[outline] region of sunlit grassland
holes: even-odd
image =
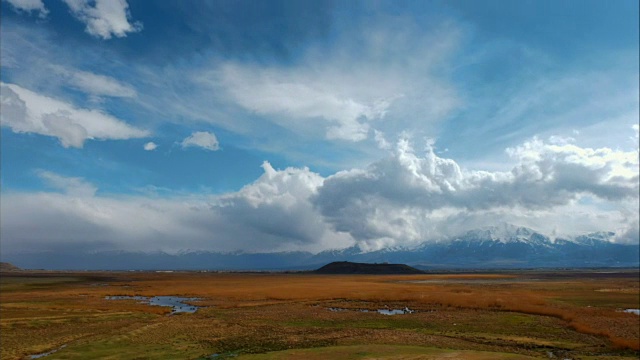
[[[453,350],[464,359],[547,357],[550,351],[560,357],[601,359],[638,358],[640,345],[640,317],[619,310],[640,307],[640,294],[637,271],[595,277],[581,272],[559,277],[546,273],[478,274],[388,276],[324,276],[308,274],[176,273],[5,273],[0,278],[1,359],[16,359],[66,346],[45,359],[77,359],[98,358],[199,359],[215,354],[239,355],[257,359],[284,358],[363,358],[393,356],[398,359],[429,359],[449,356]],[[105,300],[110,295],[150,296],[167,295],[200,298],[192,303],[205,307],[193,314],[169,315],[170,308],[149,306],[132,300]],[[374,311],[385,306],[391,308],[409,307],[417,311],[412,314],[385,316]],[[365,345],[374,349],[368,356],[361,350]],[[328,311],[329,306],[346,310],[337,312]]]
[[[376,345],[370,346],[355,345],[351,346],[341,346],[295,350],[289,350],[262,354],[244,355],[238,359],[255,360],[290,359],[306,359],[310,360],[319,359],[344,359],[348,360],[363,359],[377,359],[381,358],[398,360],[407,359],[422,359],[426,360],[447,358],[452,359],[483,360],[531,359],[535,358],[516,354],[510,354],[493,352],[471,351],[462,351],[441,349],[415,346],[406,346],[398,345],[392,346]]]

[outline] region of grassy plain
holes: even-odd
[[[392,276],[287,274],[108,272],[101,273],[5,272],[0,276],[0,359],[24,359],[31,355],[59,349],[44,359],[331,359],[519,359],[543,358],[600,359],[638,359],[640,352],[640,317],[619,310],[640,307],[639,275],[637,270],[615,272],[524,272],[485,274],[396,275]],[[152,296],[169,295],[200,298],[192,303],[204,307],[194,314],[170,315],[170,308],[150,306],[131,300],[105,300],[110,295]],[[390,316],[366,310],[412,308],[416,313]]]

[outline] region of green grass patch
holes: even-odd
[[[342,329],[354,328],[375,329],[416,329],[435,328],[434,325],[420,319],[402,318],[399,317],[393,318],[379,314],[380,319],[373,319],[369,318],[356,320],[350,319],[305,319],[283,322],[282,325],[296,327],[316,327]]]
[[[502,353],[494,352],[451,350],[417,346],[387,345],[354,345],[352,346],[335,346],[319,348],[305,349],[297,349],[259,354],[241,355],[236,358],[239,360],[262,360],[285,359],[306,359],[310,360],[321,359],[343,359],[347,360],[368,359],[452,359],[475,360],[534,359],[534,358],[517,354]]]
[[[195,359],[200,358],[207,353],[199,344],[195,343],[186,342],[181,339],[174,339],[176,340],[166,344],[148,344],[132,343],[126,340],[108,340],[93,342],[89,344],[77,345],[71,344],[65,348],[53,354],[46,357],[47,360],[64,359],[68,360],[79,359],[155,359],[159,360],[188,359]]]
[[[18,277],[4,276],[0,278],[0,290],[4,292],[21,291],[32,289],[37,289],[48,288],[61,285],[62,284],[77,283],[85,281],[85,279],[78,277]]]
[[[515,313],[503,313],[498,316],[496,320],[498,325],[509,326],[530,326],[534,325],[538,322],[534,315],[527,315]]]
[[[636,308],[640,300],[640,295],[632,293],[598,292],[594,292],[591,293],[573,296],[567,296],[560,298],[553,299],[554,303],[584,307],[607,308],[613,309],[622,308]]]

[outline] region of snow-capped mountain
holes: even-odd
[[[392,247],[364,253],[358,246],[324,251],[316,254],[306,252],[248,253],[241,252],[223,253],[200,251],[184,251],[176,254],[156,253],[107,252],[58,254],[55,258],[46,253],[39,253],[3,255],[3,260],[24,268],[68,269],[68,264],[78,264],[74,269],[155,269],[258,270],[297,270],[314,269],[334,261],[375,262],[403,263],[425,269],[460,269],[567,267],[638,267],[640,263],[640,245],[618,244],[612,241],[616,235],[611,232],[599,232],[568,238],[552,238],[532,229],[506,224],[502,224],[463,232],[459,235],[436,241],[426,241],[419,246],[409,247]]]
[[[503,224],[499,226],[492,226],[468,231],[460,236],[453,237],[453,241],[463,242],[467,241],[476,242],[491,242],[503,244],[512,243],[519,243],[528,244],[532,246],[550,246],[552,243],[550,238],[529,228],[516,226],[509,224]]]
[[[532,229],[508,224],[501,224],[468,231],[441,241],[427,241],[415,248],[404,248],[384,249],[365,253],[356,251],[352,248],[346,249],[344,253],[332,252],[330,258],[334,260],[347,259],[352,261],[404,263],[425,268],[502,268],[559,267],[639,266],[639,246],[612,243],[615,234],[611,232],[600,232],[568,238],[552,238]],[[325,258],[328,253],[319,253],[316,258]]]
[[[576,243],[589,246],[595,246],[602,245],[602,243],[607,243],[611,241],[614,237],[616,233],[610,232],[596,232],[589,234],[578,236],[570,240]]]

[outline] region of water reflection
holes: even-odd
[[[353,311],[364,312],[376,312],[380,314],[387,315],[397,315],[410,314],[415,312],[415,310],[412,310],[407,307],[403,309],[387,309],[389,308],[373,310],[363,309],[351,309],[331,307],[326,309],[330,310],[328,311],[337,312]]]
[[[414,312],[414,310],[412,310],[407,307],[403,308],[405,309],[378,309],[377,312],[384,315],[395,315],[410,314]]]
[[[106,300],[137,300],[143,303],[154,306],[159,306],[172,307],[172,313],[195,313],[200,307],[183,303],[186,301],[198,300],[198,298],[187,298],[172,296],[157,296],[153,297],[135,296],[106,296]]]

